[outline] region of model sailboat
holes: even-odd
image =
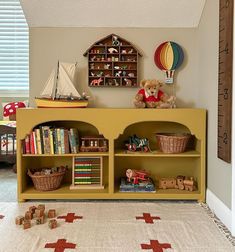
[[[88,103],[88,97],[84,94],[81,96],[76,89],[74,85],[74,80],[76,68],[77,64],[72,64],[68,63],[58,62],[57,69],[54,69],[50,75],[45,85],[43,90],[40,95],[40,97],[36,97],[35,100],[37,107],[52,108],[76,108],[87,107]]]

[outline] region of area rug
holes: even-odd
[[[37,206],[40,202],[12,203],[0,203],[0,251],[3,252],[64,252],[71,252],[75,251],[86,252],[148,252],[226,252],[235,251],[234,247],[231,243],[221,232],[203,207],[196,203],[162,202],[96,202],[45,202],[46,212],[50,209],[55,209],[58,227],[54,229],[50,229],[48,225],[50,219],[46,219],[44,224],[36,225],[36,221],[32,219],[32,227],[24,230],[23,227],[15,224],[15,217],[24,214],[30,206]]]

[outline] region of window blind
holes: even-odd
[[[29,88],[29,47],[28,28],[21,5],[19,0],[0,0],[0,94],[5,91],[6,92],[20,92],[24,91],[27,92]]]

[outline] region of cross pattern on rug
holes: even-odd
[[[0,219],[3,219],[5,216],[4,215],[0,215]]]
[[[75,249],[76,246],[77,245],[72,243],[68,243],[67,244],[66,239],[58,239],[56,243],[47,243],[45,246],[45,248],[54,248],[54,252],[64,252],[65,249]]]
[[[142,219],[145,220],[145,223],[152,224],[155,222],[152,220],[157,220],[162,219],[160,217],[156,216],[151,216],[151,214],[149,213],[143,213],[143,217],[140,216],[136,216],[136,220]]]
[[[65,219],[65,222],[72,223],[74,223],[72,222],[76,219],[81,219],[84,217],[80,216],[75,216],[75,213],[69,213],[65,216],[58,216],[57,219]]]
[[[159,243],[159,241],[157,240],[150,240],[150,244],[141,244],[141,248],[144,250],[150,250],[150,249],[154,252],[161,252],[165,251],[162,249],[165,249],[172,248],[170,244],[166,243]]]

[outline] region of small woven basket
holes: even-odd
[[[159,149],[164,153],[181,153],[185,151],[187,144],[191,136],[191,134],[183,133],[156,133],[157,142],[159,146]]]
[[[31,171],[29,170],[28,169],[28,174],[31,178],[33,182],[35,189],[41,191],[49,191],[57,189],[60,187],[62,180],[66,171],[58,172],[46,175],[33,175]]]

